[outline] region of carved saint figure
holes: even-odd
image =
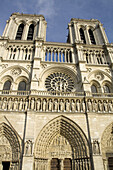
[[[100,154],[100,149],[98,140],[94,140],[93,143],[93,154],[97,155]]]
[[[93,103],[93,112],[97,112],[98,110],[98,106],[96,100],[94,100]]]
[[[48,110],[51,111],[53,110],[53,103],[51,99],[49,101]]]
[[[68,111],[69,113],[70,109],[70,104],[69,100],[66,100],[66,111]]]
[[[71,110],[74,111],[75,111],[75,103],[73,99],[71,102]]]
[[[76,105],[78,113],[79,112],[80,112],[81,105],[80,100],[77,100]]]
[[[108,105],[106,101],[103,102],[103,107],[105,112],[108,112]]]
[[[13,102],[11,97],[8,102],[8,110],[12,110],[12,108]]]
[[[24,104],[25,102],[24,108],[26,112],[28,108],[28,99],[25,99],[25,100]]]
[[[36,104],[36,110],[39,111],[40,109],[41,104],[40,99],[37,99]]]
[[[86,108],[85,103],[83,99],[82,104],[82,109],[84,113],[86,110],[85,106]]]
[[[44,99],[42,105],[43,111],[46,111],[46,99]]]
[[[98,109],[101,113],[103,110],[103,104],[100,100],[98,103]]]
[[[63,100],[61,98],[60,103],[60,110],[62,113],[65,109],[65,106]]]
[[[55,112],[58,111],[58,104],[57,100],[54,100],[54,110]]]
[[[15,99],[14,100],[13,110],[16,110],[17,112],[18,108],[18,99],[17,98]]]
[[[30,140],[29,139],[26,143],[26,147],[25,150],[26,148],[25,153],[27,155],[32,155],[32,141]]]
[[[88,111],[91,112],[92,110],[92,105],[91,100],[88,100],[87,105]]]
[[[31,98],[31,110],[34,110],[35,108],[35,103],[34,98]]]
[[[3,100],[2,106],[2,110],[7,110],[7,99],[5,97]]]
[[[19,104],[19,111],[22,111],[23,109],[23,101],[21,97]]]
[[[113,110],[112,100],[111,102],[110,100],[108,104],[109,112],[112,112]]]

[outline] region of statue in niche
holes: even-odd
[[[40,99],[37,99],[36,102],[36,110],[39,111],[40,109],[41,104]]]
[[[28,99],[25,99],[25,105],[24,108],[26,112],[28,108]]]
[[[33,144],[31,140],[28,140],[25,145],[25,154],[29,156],[32,155],[32,148]]]
[[[60,103],[60,110],[62,113],[65,109],[65,106],[63,100],[61,98]]]
[[[22,111],[23,109],[23,101],[21,97],[19,104],[19,111]]]
[[[71,100],[71,110],[74,111],[75,111],[75,104],[74,100]]]
[[[34,98],[31,98],[31,110],[34,110],[35,108],[35,103]]]
[[[51,111],[53,110],[53,103],[51,98],[49,101],[48,110]]]
[[[103,103],[100,101],[98,101],[98,111],[102,112],[103,110]]]
[[[88,100],[87,104],[87,108],[90,113],[92,110],[92,105],[91,100]]]
[[[85,103],[83,99],[82,104],[82,109],[85,114],[86,108]]]
[[[95,155],[99,155],[100,153],[100,148],[98,140],[94,140],[93,143],[93,154]]]
[[[69,112],[70,110],[70,104],[69,100],[66,100],[66,111]]]
[[[46,104],[46,99],[44,99],[42,105],[42,110],[45,111],[46,111],[46,107],[47,103]]]
[[[7,100],[8,99],[4,98],[2,104],[2,110],[7,110]]]
[[[54,110],[55,112],[58,111],[58,101],[56,100],[54,100]]]
[[[12,108],[13,102],[11,97],[8,102],[8,110],[12,110]]]
[[[17,112],[18,108],[18,99],[17,98],[15,99],[14,100],[13,110],[16,110]]]
[[[113,108],[112,101],[109,101],[108,106],[109,112],[112,112],[113,110]]]
[[[106,101],[103,102],[103,107],[105,112],[108,112],[108,105]]]
[[[93,112],[98,112],[98,105],[95,99],[93,102]]]
[[[78,113],[79,111],[80,113],[81,105],[80,100],[77,100],[76,105]]]

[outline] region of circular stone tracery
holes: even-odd
[[[48,91],[65,92],[71,92],[74,87],[74,83],[70,76],[68,76],[68,75],[64,73],[56,72],[57,73],[53,73],[48,76],[45,81],[45,87],[46,87]]]

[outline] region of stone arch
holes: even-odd
[[[101,138],[101,147],[102,155],[104,166],[105,169],[109,169],[109,161],[108,163],[109,158],[112,158],[112,163],[113,161],[113,122],[107,126],[104,131]],[[113,166],[112,167],[113,169]]]
[[[76,165],[74,164],[76,161],[76,164],[80,164],[79,160],[84,162],[84,166],[86,166],[86,161],[88,164],[87,166],[91,166],[89,164],[89,145],[86,136],[80,127],[74,122],[68,118],[64,116],[58,116],[52,120],[46,125],[44,127],[41,131],[39,135],[36,140],[34,150],[35,166],[35,170],[38,165],[37,160],[39,161],[43,160],[43,161],[45,160],[46,167],[48,170],[48,158],[49,160],[53,157],[56,158],[56,155],[60,158],[64,159],[64,157],[69,158],[70,158],[75,161],[73,164],[74,167]],[[70,146],[67,152],[68,153],[66,153],[62,151],[55,152],[57,153],[53,156],[51,152],[51,146],[54,141],[54,140],[59,134],[59,138],[66,141],[67,144],[68,142],[68,146]],[[64,155],[62,157],[62,152],[63,152]],[[65,148],[64,150],[66,151]],[[56,146],[57,148],[57,145]],[[64,148],[64,145],[63,146]]]
[[[16,168],[17,168],[17,170],[19,169],[20,157],[21,149],[20,144],[21,140],[18,135],[15,131],[15,130],[10,127],[10,126],[5,123],[1,123],[0,126],[0,153],[1,157],[0,158],[0,162],[5,161],[7,162],[8,160],[10,163],[10,167],[12,167],[12,166]]]

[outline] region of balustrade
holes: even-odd
[[[22,45],[24,46],[20,45],[22,46],[15,46],[17,47],[13,46],[9,46],[7,49],[7,55],[6,59],[11,60],[28,60],[26,61],[32,60],[34,54],[34,50],[32,45],[30,46],[26,46]]]
[[[87,49],[83,50],[84,61],[85,59],[86,63],[91,64],[108,64],[108,63],[106,59],[105,52],[102,50],[94,50]]]
[[[65,63],[63,62],[68,63],[74,63],[74,58],[73,57],[71,48],[67,48],[57,47],[52,46],[54,47],[44,47],[46,48],[45,51],[45,56],[44,60],[46,61],[53,62],[60,62]]]

